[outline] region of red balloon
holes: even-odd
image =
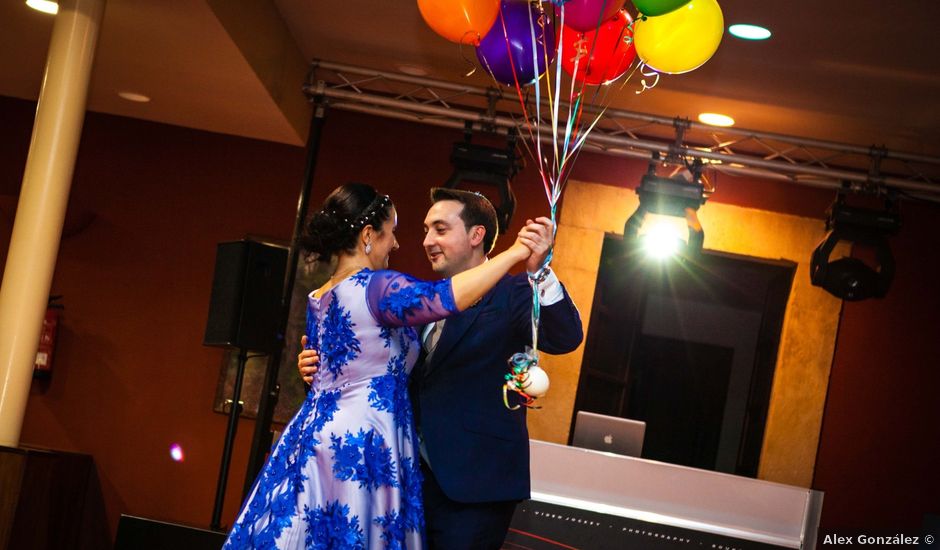
[[[636,54],[633,42],[632,19],[626,10],[621,10],[611,19],[601,24],[596,31],[580,32],[565,26],[563,30],[561,60],[562,68],[577,81],[592,85],[606,84],[617,79],[625,73],[634,59]],[[575,66],[576,59],[578,64],[576,73]]]

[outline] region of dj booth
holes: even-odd
[[[622,550],[717,549],[725,550],[814,549],[823,497],[822,492],[770,482],[653,461],[532,440],[530,444],[531,458],[532,498],[518,506],[504,548]]]

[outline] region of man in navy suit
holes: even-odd
[[[507,358],[531,344],[532,289],[525,274],[505,277],[475,305],[456,315],[423,328],[424,351],[412,374],[411,391],[417,424],[424,477],[424,505],[429,547],[433,550],[499,549],[505,539],[516,504],[530,496],[529,453],[525,406],[511,411],[503,403],[502,383],[509,370]],[[426,235],[423,245],[434,271],[444,277],[450,277],[484,262],[497,237],[497,217],[493,205],[482,195],[466,191],[438,188],[431,190],[432,205],[424,222]],[[572,352],[584,338],[579,313],[558,278],[551,271],[539,285],[541,307],[540,314],[539,350],[556,354]],[[553,227],[549,218],[538,218],[538,245],[527,262],[527,270],[534,273],[540,268],[552,245]],[[300,355],[299,368],[307,381],[315,368],[309,351]],[[519,404],[518,395],[510,394],[510,405]]]
[[[530,497],[529,448],[525,407],[512,411],[504,406],[501,385],[508,370],[507,358],[531,344],[532,290],[525,274],[506,277],[474,306],[443,321],[443,328],[434,346],[433,324],[424,330],[426,358],[418,363],[412,375],[412,396],[420,439],[425,479],[424,494],[429,546],[436,550],[501,548],[517,502]],[[424,223],[426,236],[423,244],[434,271],[448,278],[484,262],[496,239],[497,223],[495,208],[481,194],[449,189],[432,189],[432,204]],[[582,341],[582,328],[578,311],[553,272],[539,286],[541,304],[539,348],[548,353],[572,352]],[[552,244],[553,229],[548,218],[539,218],[541,245],[527,261],[527,271],[534,272],[540,268]],[[511,394],[511,404],[519,403],[516,394]]]

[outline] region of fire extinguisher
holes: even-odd
[[[39,343],[34,366],[34,378],[51,378],[57,330],[64,307],[59,301],[62,297],[61,295],[50,296],[42,327]]]

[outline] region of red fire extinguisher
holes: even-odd
[[[51,378],[57,330],[64,306],[57,302],[63,297],[60,295],[55,295],[50,297],[43,323],[37,352],[34,367],[34,378]]]

